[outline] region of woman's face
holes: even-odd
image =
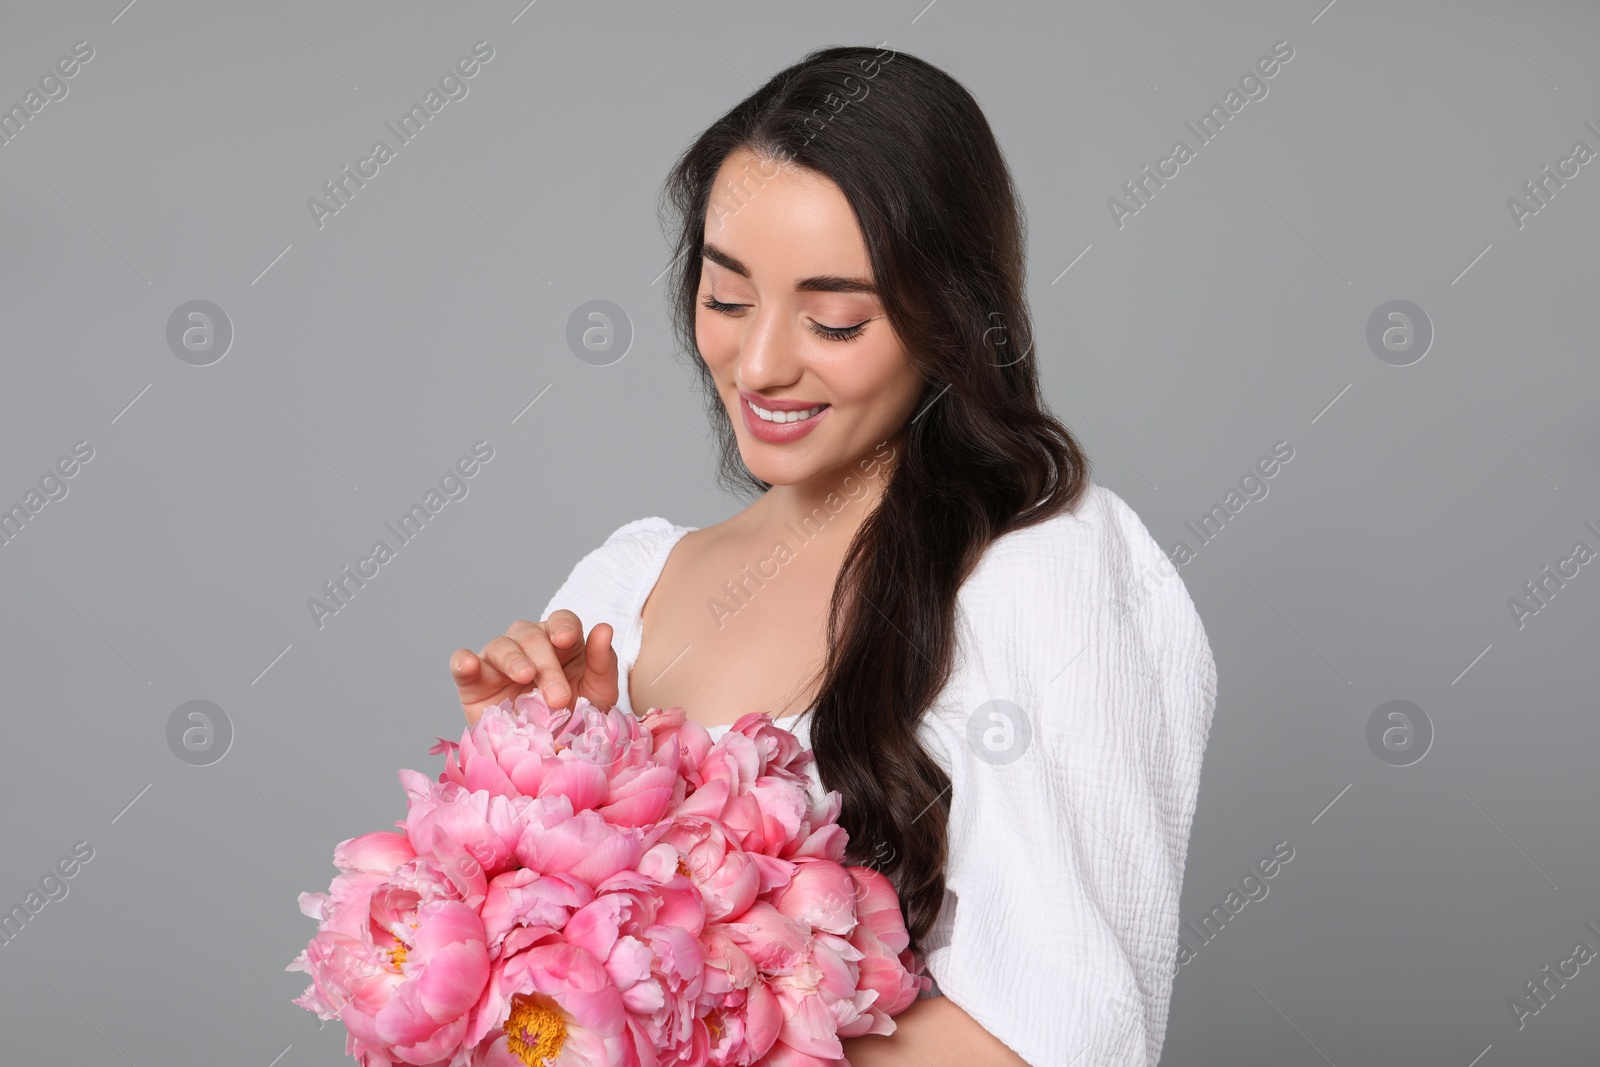
[[[745,465],[760,479],[774,485],[797,485],[863,459],[885,440],[895,441],[911,417],[924,382],[891,327],[876,294],[865,245],[848,201],[832,180],[740,150],[729,155],[718,172],[705,225],[705,250],[696,317],[696,340],[730,417]]]

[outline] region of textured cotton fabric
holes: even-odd
[[[1113,492],[1093,482],[1075,510],[995,540],[958,593],[958,644],[953,678],[924,716],[918,736],[951,777],[947,895],[928,943],[927,968],[940,991],[1035,1067],[1154,1067],[1162,1049],[1178,946],[1179,898],[1205,746],[1215,705],[1216,669],[1205,630],[1179,575],[1132,509]],[[627,681],[641,644],[641,609],[675,543],[693,529],[650,516],[626,523],[579,562],[540,618],[559,608],[575,611],[586,629],[610,622],[619,659],[620,706],[631,711]],[[806,714],[778,719],[809,745]]]

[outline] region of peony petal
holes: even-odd
[[[779,1039],[772,1051],[776,1053],[786,1046],[793,1052],[827,1061],[843,1058],[844,1052],[836,1031],[834,1017],[818,996],[808,995],[783,1005],[786,1013],[780,1027]],[[785,1061],[772,1060],[776,1063]]]
[[[681,817],[701,817],[717,819],[731,794],[731,785],[724,779],[717,779],[708,782],[687,797],[679,807],[676,814]]]
[[[855,902],[856,883],[843,867],[828,860],[807,860],[798,863],[789,883],[772,894],[771,903],[784,915],[814,928],[836,934],[848,934],[856,923]]]
[[[608,825],[603,817],[592,811],[582,811],[565,821],[549,827],[528,826],[517,846],[516,855],[524,865],[544,873],[567,873],[594,885],[620,871],[634,868],[643,851],[641,831],[633,828],[618,828]]]
[[[705,902],[707,918],[711,920],[734,919],[743,914],[756,899],[761,887],[761,873],[750,854],[742,851],[733,851],[725,854],[720,864],[698,880]]]
[[[615,825],[642,827],[654,825],[665,813],[673,797],[678,774],[672,767],[653,765],[632,771],[612,781],[610,789],[610,802],[599,807],[599,812]]]
[[[588,810],[607,802],[609,787],[605,771],[600,766],[577,759],[559,761],[552,766],[547,766],[536,796],[562,795],[568,798],[575,813]]]
[[[586,950],[599,960],[607,960],[619,936],[619,927],[623,921],[623,903],[616,895],[608,894],[599,897],[573,913],[563,932],[565,940]]]
[[[749,988],[745,1016],[747,1028],[745,1038],[752,1054],[757,1057],[766,1055],[777,1041],[783,1022],[782,1008],[779,999],[764,982],[758,982]]]
[[[856,886],[855,892],[856,900],[855,909],[858,920],[870,928],[877,937],[893,953],[897,954],[908,947],[909,937],[898,897],[889,879],[879,871],[867,867],[854,866],[847,869]]]
[[[391,873],[401,864],[414,858],[416,854],[405,834],[392,831],[380,831],[362,835],[342,842],[335,847],[334,864],[345,872],[373,872],[385,874]]]

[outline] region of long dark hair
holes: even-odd
[[[920,717],[949,681],[954,650],[957,590],[994,538],[1075,507],[1089,482],[1088,460],[1073,436],[1042,404],[1024,283],[1024,222],[1009,172],[990,127],[970,92],[945,72],[911,55],[867,47],[832,47],[810,52],[719,118],[678,158],[662,190],[662,219],[676,245],[668,305],[681,351],[691,355],[720,444],[719,481],[739,496],[771,488],[747,469],[709,369],[698,355],[695,324],[705,225],[716,173],[728,155],[739,148],[824,176],[841,188],[859,223],[886,316],[927,383],[877,507],[863,520],[847,552],[829,604],[827,659],[809,730],[822,786],[840,791],[849,863],[875,866],[895,883],[914,949],[920,951],[944,899],[950,779],[915,737]]]

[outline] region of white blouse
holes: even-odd
[[[951,680],[924,715],[917,736],[952,779],[946,897],[927,943],[927,971],[944,994],[1034,1067],[1155,1066],[1162,1050],[1178,947],[1179,899],[1204,750],[1215,706],[1216,668],[1201,620],[1176,569],[1129,506],[1112,491],[1092,482],[1078,508],[995,540],[957,593],[958,645]],[[577,563],[540,618],[561,607],[577,614],[586,631],[601,621],[613,625],[622,707],[631,711],[627,681],[642,644],[641,609],[675,543],[693,529],[651,516],[626,523]],[[777,719],[809,744],[804,715]]]

